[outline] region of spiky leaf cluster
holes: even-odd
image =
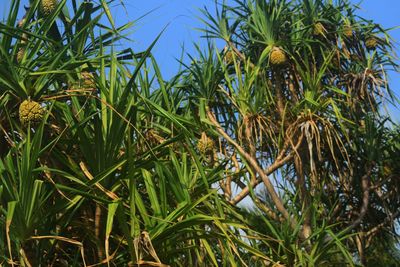
[[[395,101],[392,90],[387,85],[387,69],[397,68],[394,58],[393,48],[388,34],[382,27],[357,15],[357,8],[348,1],[342,1],[338,4],[331,1],[305,1],[255,0],[251,1],[237,1],[234,7],[222,5],[216,19],[210,12],[204,12],[208,17],[204,31],[210,39],[218,38],[227,47],[234,46],[244,60],[235,69],[229,68],[220,81],[215,75],[212,83],[218,83],[217,89],[198,97],[201,101],[195,102],[193,95],[187,100],[207,111],[205,125],[219,132],[225,152],[221,152],[224,162],[240,170],[241,177],[227,177],[226,181],[238,186],[240,193],[234,194],[228,184],[220,183],[221,189],[233,203],[238,203],[258,185],[265,185],[267,197],[263,200],[252,195],[254,202],[268,219],[276,221],[278,226],[286,217],[288,227],[301,224],[300,238],[306,239],[327,221],[340,223],[335,227],[335,231],[346,229],[347,233],[365,232],[372,239],[377,228],[384,224],[388,227],[400,217],[395,207],[399,197],[394,197],[389,206],[371,187],[386,191],[389,185],[392,197],[399,191],[399,184],[394,185],[387,171],[378,171],[385,161],[376,151],[391,150],[381,140],[390,130],[385,122],[385,115],[381,114],[382,103]],[[201,52],[201,63],[190,68],[186,86],[188,92],[201,92],[208,85],[197,77],[205,76],[213,69],[218,69],[219,65],[211,60],[217,48],[211,48],[208,56]],[[346,244],[351,252],[363,254],[353,239]],[[274,188],[268,180],[278,176],[278,185]],[[297,221],[287,214],[295,210],[295,214],[301,214]],[[285,261],[288,266],[294,265],[296,261]],[[368,238],[361,234],[356,238],[365,238],[361,242]],[[376,35],[376,41],[369,38]],[[249,187],[243,186],[250,181]]]
[[[61,13],[44,17],[34,6],[24,9],[18,0],[11,0],[9,15],[0,26],[0,102],[0,228],[5,245],[0,246],[1,261],[26,266],[95,266],[100,264],[118,266],[353,266],[357,257],[365,267],[376,240],[388,240],[382,233],[392,233],[399,217],[400,189],[400,152],[399,131],[379,112],[392,93],[386,80],[386,69],[396,67],[392,60],[390,39],[380,26],[357,16],[354,7],[346,1],[284,0],[267,0],[234,1],[235,7],[219,3],[212,14],[205,10],[203,14],[211,16],[205,30],[207,38],[220,37],[218,43],[211,39],[205,47],[196,45],[199,55],[189,54],[190,64],[170,80],[166,79],[151,52],[155,42],[146,50],[136,54],[130,49],[117,51],[129,25],[116,25],[109,5],[120,1],[59,1]],[[20,107],[22,124],[34,124],[42,121],[45,114],[43,104],[30,100],[19,103],[28,96],[52,105],[48,123],[38,127],[22,127],[15,112]],[[372,52],[366,45],[367,36],[377,36],[379,43]],[[26,48],[24,60],[17,63],[18,48]],[[315,22],[320,22],[326,31],[322,34],[314,32]],[[231,65],[227,51],[234,51],[235,66]],[[345,25],[352,25],[351,37],[344,32]],[[243,211],[241,203],[244,199],[251,211]]]

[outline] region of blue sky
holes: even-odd
[[[359,10],[359,14],[363,17],[370,19],[372,19],[377,23],[381,24],[385,28],[390,28],[400,26],[400,18],[399,14],[400,8],[400,0],[365,0],[360,3],[361,10]],[[398,97],[400,97],[400,73],[391,72],[389,75],[389,83],[395,92]],[[396,50],[397,56],[400,56],[400,28],[390,31],[392,37],[396,43]],[[395,121],[400,122],[400,111],[399,107],[395,108],[396,107],[389,106],[390,112]],[[352,1],[357,3],[360,1]],[[399,60],[396,61],[400,64]]]
[[[132,37],[134,41],[132,47],[136,50],[145,49],[165,26],[169,25],[153,51],[160,65],[164,75],[168,77],[176,73],[178,66],[174,59],[180,56],[183,44],[187,52],[193,52],[193,42],[199,42],[201,33],[194,29],[203,26],[198,18],[200,15],[199,9],[206,6],[210,9],[214,8],[214,0],[208,0],[201,1],[197,0],[148,0],[146,1],[124,1],[127,12],[118,7],[114,10],[118,15],[116,19],[116,23],[122,23],[128,20],[135,20],[147,12],[154,9],[154,11],[136,23]],[[363,1],[351,1],[356,4],[360,3],[361,8],[358,14],[364,18],[371,19],[380,24],[385,28],[389,28],[400,26],[400,0],[365,0]],[[400,96],[400,73],[389,73],[389,81],[396,94]],[[400,110],[389,106],[391,114],[398,123],[400,120]],[[396,42],[400,42],[400,29],[396,29],[390,32]],[[400,56],[400,50],[398,45],[397,52]]]
[[[175,74],[178,68],[175,58],[179,58],[182,52],[183,45],[187,53],[194,53],[193,43],[201,42],[201,33],[194,28],[203,27],[199,19],[200,14],[199,9],[206,6],[210,9],[214,9],[214,0],[147,0],[143,1],[125,0],[116,0],[112,11],[116,24],[121,25],[129,21],[133,21],[138,20],[132,30],[131,36],[133,43],[120,43],[124,47],[128,46],[133,48],[137,52],[141,51],[147,48],[157,35],[167,26],[166,30],[153,51],[158,62],[165,77],[169,77]],[[400,0],[370,0],[358,1],[352,0],[355,4],[360,3],[359,15],[365,18],[371,19],[380,24],[385,28],[390,28],[400,26]],[[392,88],[399,97],[400,95],[400,73],[389,73],[389,82]],[[397,122],[400,122],[400,110],[389,106],[392,115]],[[390,32],[396,43],[400,42],[400,29],[396,29]],[[8,9],[6,4],[0,12],[0,15],[4,16]],[[400,54],[400,46],[397,45],[397,54]],[[152,10],[152,12],[139,20],[138,19]],[[122,8],[120,4],[122,1],[126,9]],[[10,0],[0,0],[5,1],[9,3]]]
[[[201,1],[197,0],[148,0],[146,1],[124,1],[127,11],[126,13],[120,6],[114,9],[118,15],[116,18],[117,23],[122,23],[131,20],[135,20],[147,12],[153,10],[155,10],[137,23],[134,28],[135,32],[132,36],[135,42],[134,48],[145,48],[164,27],[168,25],[167,29],[154,51],[161,64],[165,64],[170,63],[170,59],[179,55],[181,51],[181,45],[184,44],[187,50],[192,51],[192,42],[199,42],[200,33],[193,29],[203,26],[198,18],[200,15],[199,9],[206,6],[210,9],[214,9],[214,0],[208,0]],[[400,5],[400,0],[366,0],[361,1],[359,14],[365,18],[372,19],[386,28],[400,26],[400,19],[399,15]],[[396,41],[400,42],[400,29],[396,29],[390,32]],[[360,1],[351,1],[355,3],[360,3]]]

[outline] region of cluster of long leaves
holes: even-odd
[[[393,236],[392,242],[397,243],[396,224],[399,217],[399,172],[396,166],[399,159],[398,127],[381,111],[386,103],[397,105],[397,101],[386,79],[388,70],[397,69],[390,37],[385,29],[373,22],[357,16],[357,7],[345,0],[338,1],[306,0],[299,1],[279,0],[236,1],[232,4],[218,3],[214,12],[203,10],[205,27],[203,31],[210,44],[207,52],[199,51],[200,59],[187,69],[187,92],[193,106],[199,106],[199,115],[210,136],[219,136],[218,157],[226,160],[232,173],[219,185],[228,201],[235,205],[248,195],[270,221],[252,229],[270,229],[266,234],[279,240],[277,251],[264,246],[269,255],[282,255],[274,260],[290,266],[315,266],[340,262],[368,264],[371,259],[365,254],[375,250],[384,253],[382,248],[372,245],[381,236]],[[283,65],[274,65],[272,54],[278,50],[285,56]],[[259,196],[254,188],[263,183],[267,190],[266,198]],[[213,47],[214,38],[226,43],[224,48]],[[286,222],[287,231],[281,228],[282,220]],[[315,251],[313,244],[320,244]]]
[[[59,1],[55,10],[45,17],[39,9],[41,0],[24,2],[11,0],[9,13],[0,25],[0,236],[0,264],[31,266],[87,266],[91,265],[142,266],[325,266],[364,264],[369,258],[365,254],[385,250],[375,241],[388,236],[396,240],[391,229],[399,215],[399,135],[379,113],[382,101],[394,99],[385,81],[386,69],[394,66],[388,35],[379,26],[354,15],[354,8],[344,0],[334,4],[329,1],[235,1],[237,6],[217,5],[216,15],[204,10],[207,36],[221,38],[227,43],[222,53],[209,42],[205,52],[198,47],[199,55],[191,55],[192,65],[166,82],[151,52],[158,38],[144,51],[116,50],[117,42],[128,42],[127,31],[133,23],[116,26],[109,7],[115,1]],[[18,119],[18,108],[24,100],[39,102],[46,111],[41,123],[24,125]],[[269,57],[277,46],[286,53],[288,62],[279,68],[271,66]],[[378,45],[373,51],[365,48],[366,37],[377,37]],[[252,203],[251,212],[237,207],[243,198]],[[319,21],[324,33],[317,36],[312,28]],[[353,37],[346,37],[344,33],[351,24]],[[256,190],[263,183],[267,191]],[[394,260],[393,253],[388,256],[388,262]],[[200,143],[208,140],[207,149]]]
[[[192,140],[199,126],[181,109],[183,93],[177,87],[179,76],[165,82],[150,52],[156,41],[145,51],[136,54],[132,50],[115,51],[115,43],[125,38],[125,32],[132,23],[118,27],[114,24],[107,0],[97,3],[61,0],[51,15],[44,16],[40,13],[38,0],[27,2],[11,1],[8,17],[0,24],[1,152],[0,166],[1,228],[1,264],[32,266],[78,266],[98,264],[131,265],[217,266],[222,262],[231,266],[240,265],[242,249],[264,258],[263,254],[249,246],[238,234],[239,230],[247,227],[242,216],[219,195],[212,185],[221,178],[223,169],[202,164],[204,159],[196,153]],[[18,116],[19,104],[27,99],[38,102],[46,109],[46,115],[39,125],[21,125]],[[27,11],[22,8],[23,4],[29,4]]]

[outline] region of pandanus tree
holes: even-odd
[[[396,227],[399,216],[399,173],[396,166],[399,159],[398,128],[382,110],[386,104],[398,104],[386,78],[388,70],[397,70],[390,35],[379,25],[356,15],[357,8],[348,1],[317,1],[256,0],[251,1],[236,1],[231,5],[220,3],[213,13],[205,9],[204,34],[210,43],[209,51],[200,53],[200,60],[187,67],[187,96],[190,104],[211,137],[219,141],[214,155],[227,166],[227,177],[218,183],[227,201],[234,205],[246,198],[251,198],[256,209],[253,220],[264,236],[273,236],[278,241],[261,241],[260,246],[273,256],[274,260],[290,266],[312,266],[357,262],[368,265],[368,252],[374,251],[374,242],[384,236],[390,236],[397,240]],[[225,43],[224,49],[213,47],[215,38]]]
[[[357,16],[355,8],[346,1],[260,1],[234,1],[233,5],[218,4],[214,13],[204,10],[205,33],[209,41],[205,49],[197,45],[198,55],[189,55],[191,63],[182,62],[184,70],[166,81],[151,51],[159,37],[144,52],[120,48],[120,42],[131,42],[127,31],[134,23],[115,25],[111,7],[120,1],[33,0],[27,1],[11,0],[7,15],[0,24],[0,264],[15,266],[307,266],[367,265],[375,263],[371,255],[385,253],[388,264],[396,261],[395,229],[399,216],[399,167],[400,149],[399,128],[381,112],[384,103],[395,103],[395,98],[386,80],[387,71],[395,67],[390,37],[380,26]],[[391,239],[390,254],[379,242]],[[212,38],[220,38],[226,45],[217,49]],[[250,206],[250,211],[239,207],[245,200]]]
[[[242,250],[266,259],[260,251],[252,247],[237,235],[239,229],[247,228],[244,217],[220,197],[213,185],[223,177],[224,168],[202,165],[203,158],[196,153],[195,135],[201,127],[182,108],[185,94],[179,89],[180,75],[165,81],[150,51],[157,39],[146,50],[135,53],[131,49],[119,50],[118,42],[129,41],[127,30],[133,23],[120,26],[115,25],[110,9],[114,1],[65,1],[42,0],[24,1],[14,0],[9,3],[8,13],[0,25],[0,188],[1,264],[16,266],[84,266],[89,265],[146,266],[205,266],[221,264],[240,265]]]

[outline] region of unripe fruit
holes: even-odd
[[[26,45],[28,41],[28,37],[26,33],[23,33],[21,39],[20,44],[22,45]]]
[[[378,41],[376,37],[369,37],[365,42],[365,47],[366,45],[367,49],[370,49],[371,50],[376,48],[378,44]]]
[[[360,61],[361,59],[361,57],[359,55],[355,54],[351,54],[350,57],[351,60],[354,61]]]
[[[226,52],[224,58],[224,62],[228,65],[229,65],[233,64],[234,60],[234,52],[230,50]]]
[[[270,61],[271,65],[276,66],[281,66],[287,63],[287,57],[285,53],[282,49],[278,47],[274,47],[271,52],[270,55]]]
[[[159,135],[155,129],[150,129],[146,131],[144,135],[145,138],[147,143],[152,146],[156,146],[165,142],[165,139]]]
[[[326,30],[322,23],[321,22],[317,22],[314,26],[313,33],[316,36],[321,36],[325,35],[326,31]]]
[[[57,0],[41,0],[40,2],[39,9],[40,13],[46,16],[50,15],[56,9],[57,5]]]
[[[384,175],[385,176],[387,177],[388,176],[392,175],[392,168],[388,165],[384,165],[383,169]]]
[[[93,74],[89,72],[85,71],[84,70],[81,74],[82,87],[87,88],[95,88],[96,86],[96,82],[95,82]]]
[[[19,111],[19,117],[21,124],[25,125],[32,124],[36,124],[41,122],[45,113],[45,109],[37,102],[29,100],[25,100],[20,104]]]
[[[25,53],[25,49],[24,47],[20,47],[18,50],[18,51],[16,55],[16,59],[19,64],[21,62],[23,58]]]
[[[203,132],[200,139],[197,144],[197,148],[199,149],[200,153],[205,154],[208,152],[212,152],[214,148],[214,141],[211,139]]]
[[[340,68],[340,60],[338,56],[336,55],[332,57],[331,62],[332,66],[335,68]]]
[[[353,30],[351,26],[349,25],[345,25],[344,28],[343,33],[347,38],[351,39],[353,36]]]

